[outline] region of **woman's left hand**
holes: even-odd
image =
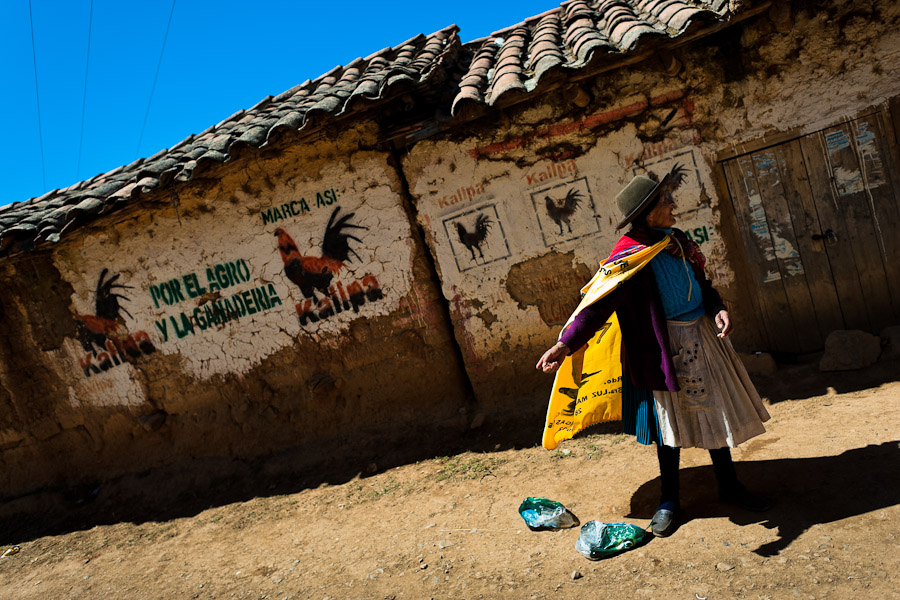
[[[541,357],[536,365],[536,369],[541,370],[546,373],[554,373],[558,370],[569,351],[568,347],[561,342],[557,342],[554,346],[548,349]]]
[[[731,322],[729,314],[726,310],[720,310],[715,317],[715,323],[719,330],[717,337],[724,338],[728,336],[733,330],[732,322]]]

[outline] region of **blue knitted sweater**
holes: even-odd
[[[666,251],[661,251],[650,262],[660,294],[666,320],[689,321],[697,318],[704,313],[703,299],[701,289],[691,268],[682,258],[674,256]]]

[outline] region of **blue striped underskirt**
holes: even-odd
[[[623,377],[622,404],[622,421],[624,433],[636,436],[638,442],[644,445],[650,445],[658,442],[662,437],[656,413],[653,392],[633,385],[627,377]]]

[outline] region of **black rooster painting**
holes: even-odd
[[[673,193],[685,182],[688,172],[686,168],[680,163],[675,163],[669,173],[669,180],[666,185],[667,191]],[[654,172],[648,173],[648,177],[654,181],[658,181],[661,179]]]
[[[116,283],[121,274],[115,274],[107,279],[108,269],[103,268],[97,283],[95,295],[95,315],[76,315],[76,334],[86,352],[96,353],[95,346],[104,351],[107,339],[118,340],[121,336],[120,326],[123,321],[122,313],[134,318],[120,303],[120,300],[129,301],[129,299],[116,291],[133,287]]]
[[[308,256],[302,255],[293,239],[281,228],[275,229],[275,236],[278,240],[278,247],[284,266],[285,275],[299,287],[305,298],[316,299],[315,290],[327,297],[329,294],[328,290],[333,278],[348,261],[351,254],[359,260],[359,257],[349,245],[349,240],[362,241],[345,230],[350,229],[368,229],[363,226],[352,224],[348,222],[356,213],[352,212],[337,218],[340,207],[336,207],[329,218],[323,238],[321,256]]]
[[[475,251],[477,250],[482,260],[484,260],[482,246],[486,239],[492,224],[491,220],[487,214],[482,213],[478,215],[475,222],[473,231],[468,231],[460,220],[455,223],[459,240],[470,252],[472,256],[472,260],[476,261]]]
[[[560,201],[555,200],[549,196],[545,196],[545,205],[548,216],[558,225],[560,229],[559,233],[563,235],[563,222],[568,228],[568,232],[571,233],[572,229],[570,220],[578,208],[583,196],[576,188],[571,188],[567,193],[564,199]]]

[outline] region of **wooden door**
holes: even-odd
[[[760,310],[763,332],[768,338],[772,352],[806,352],[821,349],[828,333],[836,329],[863,329],[877,334],[883,327],[900,322],[900,210],[895,163],[895,140],[889,139],[885,114],[876,112],[827,129],[723,161],[723,165]]]

